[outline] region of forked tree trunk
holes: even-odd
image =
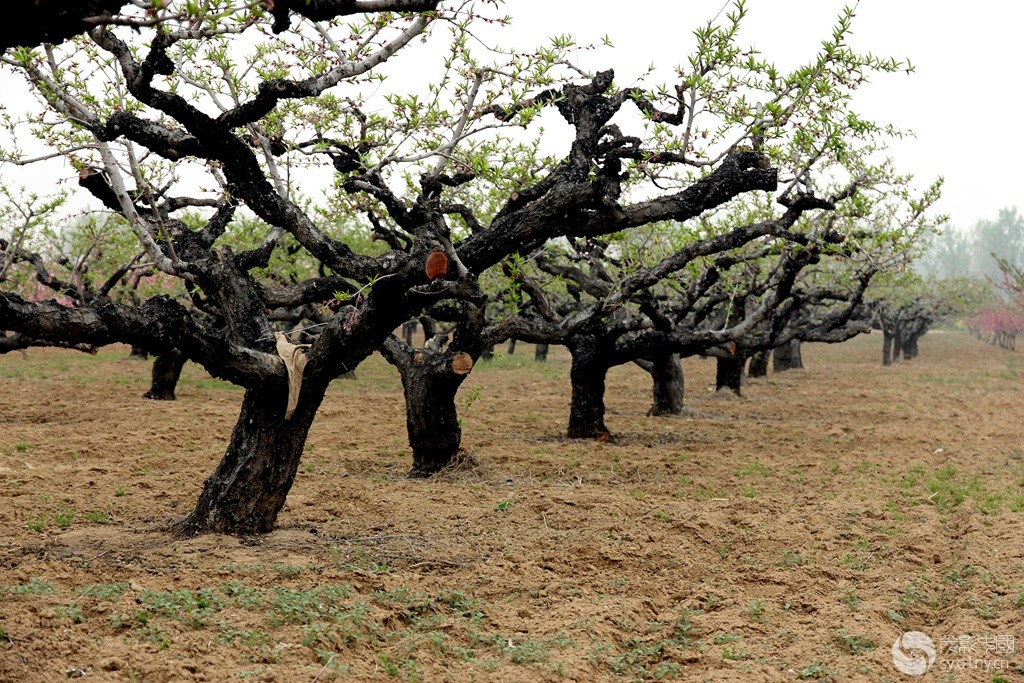
[[[903,359],[908,361],[918,356],[918,342],[920,335],[912,334],[904,337],[902,347]]]
[[[450,350],[442,351],[429,342],[426,347],[413,349],[391,337],[385,342],[382,351],[386,359],[399,370],[403,386],[406,410],[406,422],[409,445],[412,451],[413,461],[410,477],[426,477],[436,473],[453,462],[459,452],[461,444],[461,431],[456,404],[457,391],[472,369],[473,361],[471,354]]]
[[[288,420],[284,419],[288,388],[282,383],[278,385],[246,390],[239,415],[226,453],[214,472],[207,480],[193,512],[178,525],[178,531],[189,535],[210,532],[244,535],[269,533],[273,528],[295,478],[310,426],[322,401],[326,386],[305,386],[296,410]]]
[[[802,361],[801,350],[801,341],[794,339],[774,349],[773,354],[773,371],[776,373],[789,370],[804,368]]]
[[[567,434],[569,438],[608,438],[609,432],[603,420],[605,412],[604,396],[606,376],[609,368],[606,362],[601,356],[596,338],[591,335],[583,335],[573,339],[568,347],[572,356],[572,361],[570,375],[572,391],[569,421]]]
[[[766,377],[769,365],[769,359],[770,353],[767,351],[758,351],[751,356],[748,368],[748,373],[749,377]]]
[[[728,357],[716,357],[716,391],[726,389],[734,393],[738,396],[741,395],[741,389],[743,374],[743,358],[736,356],[730,356]]]
[[[918,356],[918,341],[928,332],[928,322],[920,318],[914,318],[905,325],[903,330],[901,347],[904,359],[910,361]]]
[[[151,385],[149,390],[144,394],[143,398],[158,400],[175,400],[175,390],[186,360],[185,355],[175,349],[157,355],[153,363],[151,374]]]
[[[684,407],[684,395],[685,391],[684,377],[678,354],[666,354],[656,356],[639,363],[652,376],[652,389],[653,403],[647,414],[649,416],[666,416],[682,414]]]
[[[535,344],[535,362],[546,362],[549,348],[549,345],[545,343]]]

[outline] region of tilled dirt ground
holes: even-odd
[[[429,481],[411,481],[398,374],[376,357],[333,386],[316,422],[278,531],[261,538],[174,538],[166,525],[187,513],[226,445],[242,393],[188,365],[176,402],[143,401],[150,364],[128,359],[127,348],[108,347],[95,356],[41,349],[0,358],[0,680],[279,681],[373,680],[470,681],[578,681],[675,679],[687,681],[911,681],[894,663],[893,644],[905,631],[925,632],[938,652],[920,681],[1013,681],[1024,674],[1024,360],[954,332],[933,332],[921,340],[921,358],[882,369],[877,334],[839,345],[805,347],[806,369],[752,381],[740,399],[713,394],[713,360],[685,360],[688,413],[676,418],[646,418],[651,386],[638,367],[617,368],[609,375],[607,424],[617,435],[607,443],[567,441],[568,356],[556,350],[546,365],[532,363],[532,346],[476,368],[459,393],[468,461]]]

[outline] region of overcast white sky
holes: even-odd
[[[984,218],[995,218],[1000,208],[1024,205],[1024,96],[1022,92],[1024,0],[861,0],[856,6],[851,43],[855,49],[886,56],[905,57],[917,68],[914,74],[882,76],[864,89],[857,101],[865,114],[915,132],[916,136],[893,145],[892,154],[902,170],[913,173],[922,187],[941,174],[946,182],[938,211],[949,214],[954,225],[965,228]],[[509,35],[522,35],[522,48],[549,34],[573,33],[581,43],[595,42],[608,33],[616,50],[600,53],[594,68],[614,66],[619,83],[628,82],[628,71],[638,74],[652,62],[669,69],[663,79],[669,80],[673,65],[684,63],[692,45],[692,29],[720,13],[725,0],[652,0],[628,2],[605,0],[508,0],[506,10],[516,22]],[[741,36],[783,68],[807,61],[830,31],[843,6],[856,4],[837,0],[748,0],[748,13]]]
[[[881,76],[862,91],[857,102],[866,115],[913,131],[917,136],[893,144],[891,152],[902,170],[913,173],[922,188],[940,174],[947,180],[938,210],[950,215],[953,224],[964,229],[980,219],[995,217],[1001,207],[1016,206],[1024,209],[1024,185],[1021,78],[1024,67],[1019,35],[1024,27],[1024,0],[860,0],[854,17],[852,44],[857,50],[910,59],[917,72]],[[614,66],[619,84],[628,84],[653,62],[664,70],[654,82],[671,80],[673,66],[684,62],[693,45],[692,31],[727,7],[724,0],[507,0],[504,11],[513,17],[513,27],[502,31],[502,44],[524,50],[542,43],[549,35],[572,33],[581,44],[597,42],[607,33],[616,48],[581,54],[579,61],[596,70]],[[749,13],[740,41],[754,45],[783,69],[810,60],[823,38],[828,36],[844,4],[841,0],[748,0]],[[55,179],[73,180],[73,170],[50,167],[0,168],[0,181],[12,184],[31,182],[36,189],[52,189]],[[11,81],[0,82],[5,102],[9,102]]]

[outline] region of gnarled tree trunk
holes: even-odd
[[[402,324],[402,332],[405,343],[410,347],[414,345],[413,338],[418,326],[417,320],[410,320]]]
[[[289,419],[284,418],[287,400],[287,388],[282,382],[273,386],[246,389],[241,410],[225,455],[214,472],[207,480],[193,512],[177,525],[180,531],[187,534],[214,532],[243,535],[267,533],[272,530],[294,480],[311,424],[324,395],[326,385],[304,386],[297,408]]]
[[[158,400],[175,400],[175,390],[186,360],[185,354],[174,349],[157,355],[153,363],[151,374],[151,385],[149,390],[144,394],[143,398]]]
[[[604,398],[606,376],[609,366],[607,360],[603,358],[597,338],[592,335],[579,335],[571,340],[568,346],[572,356],[572,361],[570,374],[572,393],[569,421],[567,434],[569,438],[607,438],[609,431],[603,421],[605,410]]]
[[[453,462],[461,447],[461,432],[455,399],[458,389],[473,368],[473,357],[468,353],[451,349],[441,350],[442,341],[436,337],[423,348],[412,349],[391,336],[382,347],[382,354],[400,371],[405,399],[407,432],[413,460],[410,477],[426,477],[436,473]]]

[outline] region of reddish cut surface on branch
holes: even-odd
[[[426,276],[431,281],[446,276],[448,269],[448,257],[443,251],[435,251],[428,256],[425,267]]]

